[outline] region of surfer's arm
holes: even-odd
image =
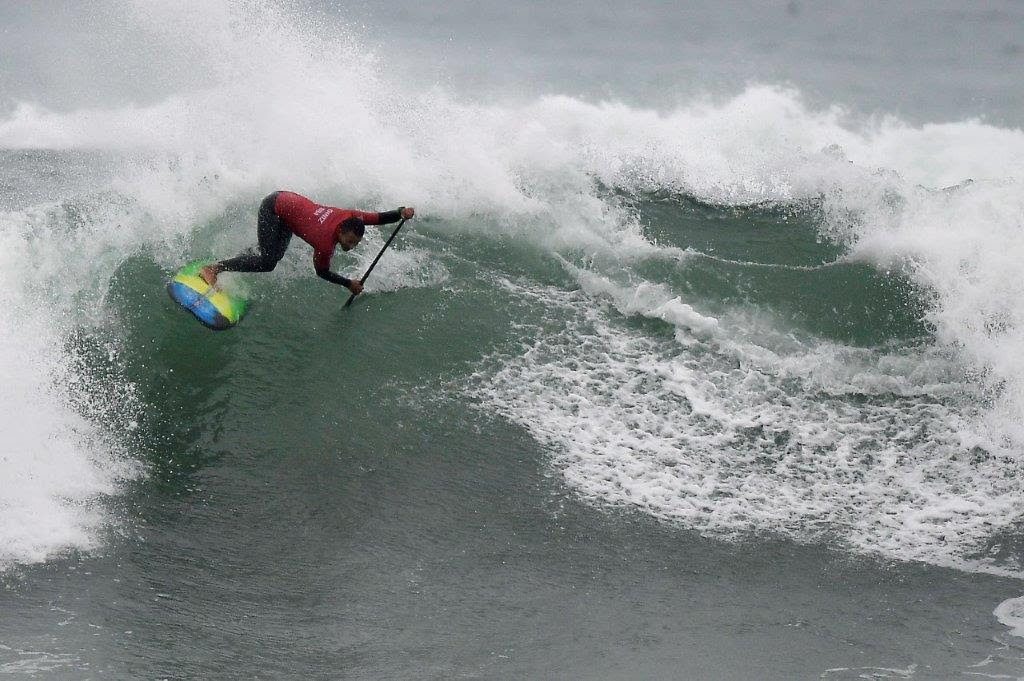
[[[352,280],[336,273],[328,269],[317,269],[316,272],[318,276],[332,283],[340,285],[350,289]]]
[[[354,215],[363,219],[365,224],[374,225],[380,225],[398,222],[402,217],[403,212],[406,208],[402,207],[395,210],[376,213],[372,212],[352,211]]]
[[[357,282],[353,281],[342,275],[327,269],[317,269],[316,274],[319,278],[324,279],[332,283],[344,287],[353,293],[361,293],[362,289],[362,285]]]
[[[327,252],[322,253],[314,252],[314,268],[318,276],[323,279],[330,282],[344,287],[353,290],[353,285],[358,285],[359,283],[336,273],[330,270],[331,253]]]
[[[358,294],[362,292],[364,286],[357,280],[352,280],[329,270],[330,269],[321,270],[317,269],[317,275],[330,282],[343,286],[353,293]]]

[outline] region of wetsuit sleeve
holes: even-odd
[[[330,282],[346,287],[351,283],[351,280],[335,273],[330,270],[331,257],[332,253],[318,251],[314,253],[314,267],[318,276]]]
[[[396,210],[376,213],[370,212],[353,211],[353,214],[363,219],[365,224],[376,225],[388,224],[398,222],[401,218],[401,212],[404,208],[400,208]]]
[[[328,270],[317,270],[317,275],[330,282],[343,286],[347,288],[351,284],[351,280],[327,269]]]
[[[401,213],[404,207],[395,210],[378,213],[379,220],[377,224],[388,224],[398,222],[401,218]]]

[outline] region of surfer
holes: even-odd
[[[259,208],[257,226],[258,250],[251,249],[233,258],[202,267],[200,275],[209,285],[214,286],[220,272],[268,272],[273,270],[284,254],[294,233],[313,247],[313,263],[317,275],[330,282],[346,287],[354,294],[362,293],[363,285],[357,280],[351,280],[330,270],[330,265],[336,246],[347,252],[359,244],[364,232],[364,224],[377,225],[393,223],[399,220],[412,218],[415,213],[414,208],[406,207],[384,212],[366,212],[317,204],[302,195],[288,191],[277,191],[264,198]]]

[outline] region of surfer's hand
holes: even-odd
[[[351,280],[347,286],[348,289],[354,294],[360,294],[363,290],[363,284],[356,280]]]
[[[401,217],[404,219],[409,219],[415,216],[415,209],[412,207],[404,207],[401,211]]]

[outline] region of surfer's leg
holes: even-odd
[[[280,216],[277,215],[274,209],[277,194],[276,192],[266,197],[260,207],[257,230],[260,250],[267,269],[262,271],[271,271],[283,257],[291,240],[292,233]]]
[[[258,215],[257,233],[259,246],[258,250],[251,249],[240,255],[204,268],[203,277],[211,285],[215,282],[216,274],[223,271],[236,272],[268,272],[273,270],[284,255],[293,234],[274,210],[277,192],[266,197],[261,204]]]

